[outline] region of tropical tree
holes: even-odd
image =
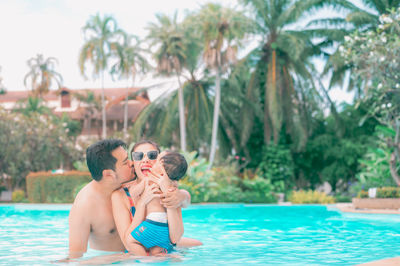
[[[27,116],[31,115],[33,113],[44,114],[48,114],[48,115],[52,114],[51,109],[44,105],[43,103],[43,99],[42,99],[38,97],[28,97],[27,99],[23,99],[17,102],[16,107],[12,109],[15,112],[21,113]]]
[[[133,35],[128,35],[124,32],[124,40],[122,44],[117,46],[117,61],[111,68],[111,74],[120,76],[118,78],[123,78],[131,81],[130,87],[134,87],[137,74],[143,74],[147,73],[151,69],[149,64],[144,56],[146,52],[141,46],[141,43],[138,37]],[[123,131],[125,138],[127,137],[128,117],[129,84],[128,86],[125,99],[124,108],[124,124]]]
[[[84,118],[87,124],[88,132],[91,132],[91,122],[93,118],[94,114],[99,113],[102,111],[102,104],[101,97],[96,96],[93,92],[89,91],[85,92],[87,93],[82,93],[76,92],[72,95],[77,99],[78,99],[79,103],[83,103],[85,105],[85,109]]]
[[[149,33],[147,38],[150,40],[152,46],[156,45],[158,46],[154,56],[157,62],[157,71],[159,74],[167,76],[176,75],[178,83],[179,114],[181,149],[186,152],[186,133],[183,89],[183,85],[180,79],[185,59],[185,42],[183,28],[177,24],[177,13],[175,12],[174,16],[170,18],[166,15],[162,14],[156,14],[157,23],[150,23],[148,27]]]
[[[400,0],[394,0],[390,1],[382,0],[361,0],[362,5],[355,5],[352,1],[346,0],[344,1],[335,1],[333,6],[340,7],[348,14],[345,17],[332,20],[323,19],[314,21],[313,24],[327,25],[332,24],[333,20],[336,26],[340,25],[340,30],[338,30],[333,33],[328,34],[330,40],[340,44],[344,42],[352,32],[356,31],[361,32],[373,30],[377,28],[379,24],[379,17],[390,10],[398,8],[400,5]],[[364,93],[363,84],[362,80],[357,79],[356,76],[351,74],[352,68],[351,64],[346,63],[346,59],[341,56],[341,52],[337,48],[328,58],[328,60],[323,72],[324,75],[330,75],[329,89],[337,85],[343,87],[348,76],[348,82],[347,89],[352,92],[354,89],[358,98],[362,97]]]
[[[59,73],[55,71],[55,66],[58,60],[54,57],[44,58],[42,54],[39,54],[35,57],[33,57],[28,60],[27,63],[30,69],[30,71],[26,74],[24,78],[24,83],[26,87],[28,82],[30,79],[30,87],[32,91],[35,96],[42,97],[42,95],[47,93],[52,86],[54,80],[60,89],[62,81],[62,77]]]
[[[365,96],[363,100],[369,104],[369,116],[375,118],[387,128],[381,127],[381,131],[385,133],[387,145],[391,152],[390,161],[390,171],[394,181],[400,186],[399,164],[400,160],[400,86],[399,78],[400,62],[400,7],[396,10],[392,10],[389,14],[382,15],[377,30],[372,30],[365,33],[356,32],[348,37],[342,48],[343,55],[354,67],[353,73],[359,79],[364,81],[365,92]]]
[[[105,107],[104,84],[104,73],[107,69],[109,64],[110,58],[115,55],[117,48],[122,37],[122,31],[118,28],[116,20],[111,16],[106,15],[102,18],[99,14],[90,17],[83,29],[85,40],[85,42],[80,52],[79,59],[79,65],[81,73],[85,78],[86,66],[87,61],[93,65],[93,76],[96,80],[100,74],[102,91],[101,97],[102,99],[102,137],[106,138],[107,134],[106,129],[106,112]]]
[[[190,17],[186,17],[179,27],[182,33],[184,34],[182,39],[184,48],[184,53],[181,57],[181,77],[184,81],[181,83],[185,105],[185,121],[187,134],[186,145],[187,150],[196,150],[200,153],[205,154],[207,149],[207,143],[210,136],[211,114],[213,93],[211,85],[213,81],[209,78],[204,76],[203,66],[201,61],[202,45],[201,36],[195,32],[192,21]],[[132,133],[133,136],[140,136],[144,135],[156,139],[162,146],[171,146],[176,144],[176,137],[180,131],[180,122],[176,115],[179,111],[179,90],[164,94],[151,103],[141,112],[134,125]],[[150,118],[152,123],[148,124]]]
[[[304,147],[311,130],[311,114],[307,100],[318,95],[314,85],[313,74],[315,70],[311,58],[322,53],[321,47],[312,42],[314,36],[319,33],[317,29],[311,30],[301,29],[297,30],[290,27],[319,8],[327,4],[327,1],[315,1],[311,0],[297,1],[284,0],[278,1],[241,0],[244,5],[251,10],[256,26],[256,32],[261,38],[259,46],[249,53],[249,60],[255,61],[253,74],[248,87],[248,95],[249,99],[260,105],[263,115],[262,121],[263,125],[264,145],[268,145],[272,141],[278,145],[283,130],[291,136],[292,141],[297,149]],[[243,128],[253,128],[254,113],[247,113],[249,118],[243,121]]]
[[[245,35],[249,30],[249,20],[242,13],[230,8],[224,7],[218,4],[209,3],[203,6],[197,13],[192,15],[192,20],[198,24],[198,29],[201,33],[204,39],[203,59],[207,67],[215,71],[215,94],[213,120],[211,143],[211,147],[209,159],[209,167],[212,166],[215,156],[217,144],[217,139],[221,97],[221,76],[227,69],[230,64],[235,62],[238,48]]]

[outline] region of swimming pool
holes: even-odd
[[[231,265],[246,264],[262,265],[269,264],[314,265],[328,264],[335,265],[352,265],[390,257],[400,256],[400,215],[372,215],[343,213],[322,205],[302,206],[252,205],[240,204],[217,204],[215,205],[194,205],[184,210],[185,236],[199,239],[205,244],[200,247],[177,251],[181,258],[177,264],[173,259],[155,264],[204,265],[227,264]],[[51,261],[63,258],[67,255],[68,241],[68,216],[71,205],[42,205],[19,204],[15,205],[0,205],[0,265],[19,265],[23,264],[52,265]],[[107,253],[90,250],[85,257],[95,256]],[[131,261],[123,264],[135,262]]]

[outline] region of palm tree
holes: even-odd
[[[116,20],[111,16],[106,15],[102,17],[98,14],[90,17],[83,29],[86,41],[80,52],[79,63],[81,73],[85,78],[85,63],[90,62],[93,66],[93,75],[95,79],[100,75],[101,76],[102,92],[101,96],[102,100],[102,137],[106,138],[107,134],[106,129],[106,112],[105,107],[104,84],[104,73],[107,69],[110,58],[115,55],[119,40],[122,36],[122,31],[118,29]]]
[[[304,146],[309,134],[309,127],[307,123],[311,117],[306,108],[307,94],[311,90],[314,94],[318,94],[315,89],[313,78],[314,67],[310,59],[314,56],[322,54],[321,47],[313,44],[312,40],[317,30],[295,30],[288,28],[292,25],[302,19],[312,11],[327,5],[329,1],[302,0],[298,1],[285,0],[277,1],[242,0],[243,4],[251,10],[254,15],[254,20],[257,26],[256,31],[262,40],[257,48],[249,54],[249,60],[255,60],[253,75],[248,88],[249,99],[256,100],[260,95],[262,99],[259,103],[262,107],[263,112],[264,144],[268,145],[272,140],[278,145],[283,126],[292,137],[298,148]],[[249,118],[244,126],[251,128],[253,119]]]
[[[183,93],[183,87],[180,78],[185,58],[185,45],[184,32],[177,22],[177,14],[176,12],[172,18],[171,18],[166,15],[160,14],[156,14],[157,23],[152,23],[148,26],[149,32],[148,38],[151,42],[152,46],[156,45],[159,47],[155,53],[155,58],[157,62],[157,70],[159,74],[168,76],[175,74],[177,78],[178,82],[179,113],[180,129],[181,149],[186,152],[186,132]]]
[[[87,93],[80,93],[76,92],[72,95],[81,103],[83,103],[86,105],[85,108],[86,113],[85,111],[84,117],[86,121],[89,134],[90,134],[91,130],[91,122],[95,113],[101,112],[102,108],[102,106],[101,97],[96,97],[94,93],[90,91],[85,92]]]
[[[211,143],[211,147],[209,159],[209,167],[212,166],[215,156],[217,143],[218,125],[221,97],[221,88],[220,84],[221,76],[226,70],[228,65],[235,62],[238,47],[241,41],[249,30],[249,20],[241,13],[230,8],[222,7],[221,5],[209,3],[203,6],[198,13],[193,15],[193,21],[197,23],[204,40],[203,59],[209,69],[215,70],[215,94],[213,120]]]
[[[111,74],[118,75],[120,78],[131,79],[131,87],[134,87],[137,74],[143,74],[147,73],[150,68],[149,64],[144,56],[145,50],[141,47],[141,43],[137,36],[132,35],[128,35],[124,32],[124,40],[123,44],[117,46],[117,53],[118,59],[116,63],[112,66],[111,70]],[[129,86],[127,86],[127,94],[125,99],[124,110],[124,126],[123,130],[125,138],[127,137],[128,117]]]
[[[33,57],[28,60],[27,63],[31,70],[25,75],[24,81],[25,87],[30,78],[30,85],[31,89],[34,95],[40,97],[44,94],[46,94],[52,86],[52,82],[55,81],[60,89],[62,81],[62,77],[59,73],[54,70],[57,59],[53,57],[45,58],[40,53],[35,57]]]
[[[33,97],[29,96],[27,99],[23,99],[17,102],[16,107],[12,110],[14,111],[22,114],[28,117],[33,113],[44,114],[50,115],[52,114],[51,109],[44,105],[43,104],[43,100],[39,97]]]
[[[203,76],[203,65],[201,61],[202,45],[201,37],[194,29],[191,17],[186,17],[180,26],[184,36],[184,50],[181,75],[182,81],[183,100],[185,103],[185,121],[187,134],[186,143],[188,150],[195,150],[205,153],[207,149],[204,149],[211,136],[211,128],[210,128],[212,116],[211,114],[213,93],[212,88],[213,80]],[[132,133],[133,136],[140,136],[144,135],[155,139],[163,146],[171,146],[176,144],[175,140],[180,131],[180,122],[176,115],[179,111],[179,91],[175,91],[162,95],[154,101],[153,101],[141,112],[134,125]],[[148,124],[150,118],[152,123]]]

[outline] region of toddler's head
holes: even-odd
[[[169,151],[165,151],[160,154],[159,158],[152,168],[156,173],[161,173],[162,171],[161,167],[162,168],[164,168],[165,172],[171,180],[178,181],[184,177],[186,173],[188,165],[184,156],[177,152]]]

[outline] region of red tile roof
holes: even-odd
[[[30,89],[29,91],[9,91],[5,94],[0,95],[0,103],[11,102],[15,102],[19,100],[27,98],[31,93]],[[127,90],[127,88],[105,88],[104,90],[105,96],[107,100],[112,101],[120,97],[125,97]],[[65,91],[81,93],[89,91],[93,92],[95,96],[101,96],[102,88],[90,89],[74,89],[62,88],[61,91],[65,90]],[[47,101],[54,100],[58,100],[58,96],[60,91],[53,91],[53,90],[43,96],[43,99]],[[133,93],[141,89],[139,88],[129,88],[129,92]],[[148,100],[149,99],[146,92],[139,94],[143,97]]]

